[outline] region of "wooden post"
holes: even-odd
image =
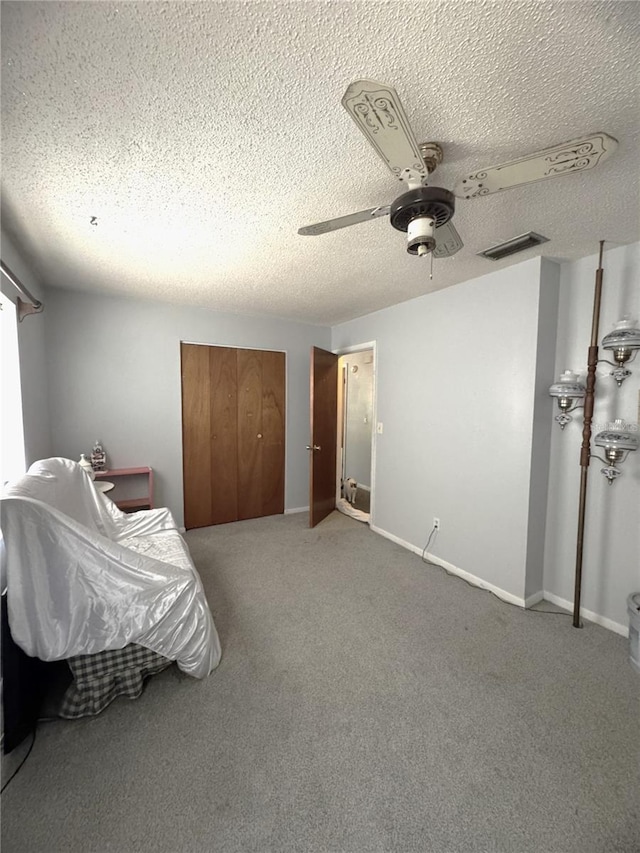
[[[588,351],[588,368],[584,408],[584,421],[580,457],[581,477],[580,482],[576,560],[574,596],[573,627],[581,628],[580,615],[580,606],[586,503],[588,472],[590,460],[591,426],[593,415],[596,378],[596,368],[598,360],[598,336],[603,278],[602,262],[604,241],[600,241],[599,260],[599,266],[596,272],[591,337],[590,345]]]

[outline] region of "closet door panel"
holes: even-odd
[[[222,347],[208,347],[210,358],[210,382],[211,466],[210,471],[211,493],[211,524],[225,523],[238,520],[238,475],[237,464],[238,442],[237,430],[238,426],[237,411],[237,361],[235,349]]]
[[[262,516],[284,513],[285,430],[285,354],[280,352],[262,352],[262,431],[263,435],[262,466]]]
[[[184,510],[186,529],[211,525],[211,500],[212,494],[211,471],[210,419],[211,405],[209,355],[209,347],[181,343],[183,454]]]
[[[262,516],[262,466],[263,444],[262,411],[262,351],[237,349],[238,402],[238,520]]]

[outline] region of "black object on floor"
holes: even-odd
[[[6,592],[2,597],[1,622],[2,652],[2,671],[3,683],[2,696],[4,731],[3,752],[7,754],[17,747],[35,728],[46,698],[51,686],[63,677],[70,681],[70,673],[66,662],[47,662],[28,656],[13,640],[9,627]]]

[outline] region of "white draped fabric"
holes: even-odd
[[[176,661],[181,671],[198,678],[206,677],[219,662],[222,651],[200,578],[169,509],[159,509],[123,514],[107,496],[98,492],[90,478],[76,462],[59,457],[34,463],[24,477],[6,487],[1,503],[2,527],[7,553],[7,577],[9,622],[14,641],[28,654],[46,660],[58,660],[77,655],[121,648],[134,642]]]

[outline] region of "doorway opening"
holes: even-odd
[[[373,440],[375,391],[374,384],[374,351],[370,344],[341,354],[338,361],[338,428],[336,509],[365,523],[370,523],[373,494]]]

